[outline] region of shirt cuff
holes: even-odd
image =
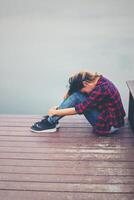
[[[82,114],[83,113],[83,109],[81,108],[80,104],[76,104],[78,105],[75,105],[75,109],[78,114]]]

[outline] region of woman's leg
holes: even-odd
[[[67,98],[68,99],[63,100],[63,102],[59,105],[57,109],[61,109],[74,107],[75,105],[81,102],[82,102],[87,98],[85,94],[80,92],[76,92],[74,93]],[[55,123],[64,116],[58,116],[54,115],[56,116],[52,116],[48,118],[48,121],[51,123]]]
[[[100,112],[99,111],[90,109],[90,110],[87,111],[83,113],[85,117],[93,127],[94,127],[97,121],[98,121],[98,116],[99,118]]]
[[[59,109],[61,109],[73,107],[77,104],[83,102],[87,98],[86,94],[80,92],[76,92],[74,93],[62,102],[58,108]],[[86,118],[90,123],[93,126],[95,126],[96,121],[97,123],[98,117],[100,113],[96,110],[89,109],[88,111],[87,109],[87,111],[83,113]],[[59,122],[57,121],[63,117],[64,116],[52,116],[48,118],[48,120],[50,123],[54,123]]]
[[[39,122],[36,122],[33,126],[32,124],[31,130],[34,132],[39,132],[37,133],[44,132],[55,132],[57,129],[57,123],[59,119],[63,117],[64,116],[55,116],[57,115],[53,116],[47,117]],[[58,108],[59,109],[61,109],[73,107],[77,104],[83,102],[87,97],[86,95],[80,92],[76,92],[63,101]],[[89,109],[90,110],[85,110],[87,111],[83,113],[86,118],[91,124],[93,126],[94,126],[97,120],[97,118],[99,114],[97,111]]]

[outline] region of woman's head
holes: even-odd
[[[98,77],[99,79],[100,75],[96,74],[98,73],[93,74],[89,72],[85,71],[83,71],[78,73],[77,73],[70,77],[69,80],[69,86],[71,93],[78,91],[79,91],[83,88],[85,87],[86,83],[89,84],[91,84],[95,82]]]

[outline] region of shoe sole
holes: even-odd
[[[39,133],[49,133],[56,132],[58,130],[55,128],[53,129],[49,129],[40,131],[31,129],[32,132]]]
[[[60,124],[57,124],[56,127],[58,130],[60,128]]]
[[[119,128],[114,128],[114,130],[112,130],[109,132],[110,134],[115,133],[119,131]]]
[[[58,123],[56,126],[57,129],[61,127],[60,126]],[[37,124],[35,123],[31,126],[35,126]]]
[[[58,123],[56,126],[56,128],[52,129],[44,130],[40,131],[34,130],[31,128],[31,131],[37,133],[43,133],[48,132],[46,133],[51,132],[56,132],[58,128],[59,130],[60,126]]]

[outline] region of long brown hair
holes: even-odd
[[[92,82],[96,80],[96,78],[100,77],[100,75],[96,74],[98,73],[93,74],[89,72],[85,71],[81,71],[81,72],[75,74],[69,78],[69,89],[68,94],[71,95],[73,93],[78,91],[84,87],[83,85],[83,81],[85,81]]]

